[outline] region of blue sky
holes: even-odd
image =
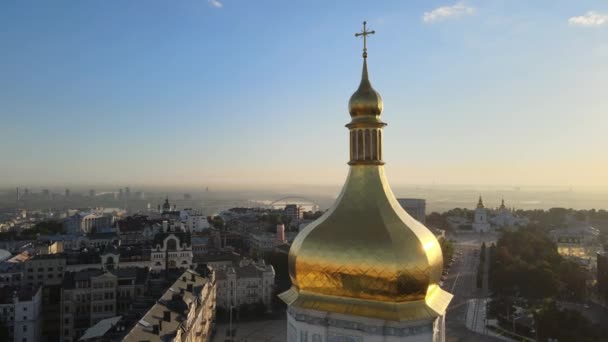
[[[385,159],[390,180],[399,184],[560,185],[575,186],[608,186],[608,103],[605,86],[608,79],[608,1],[495,1],[252,1],[248,0],[186,1],[0,1],[0,185],[121,183],[126,184],[338,184],[347,173],[347,103],[360,78],[362,42],[354,37],[364,19],[378,32],[369,42],[369,64],[372,83],[385,99]]]

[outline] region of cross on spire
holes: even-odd
[[[359,33],[355,33],[355,37],[358,37],[363,36],[364,43],[363,54],[363,58],[367,58],[367,53],[366,40],[368,35],[375,34],[375,30],[368,31],[366,25],[366,21],[364,21],[363,24],[363,30]]]

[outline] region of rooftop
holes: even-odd
[[[38,254],[31,257],[31,260],[40,260],[59,259],[66,258],[66,255],[63,253],[55,253],[53,254]]]
[[[120,315],[115,317],[108,318],[100,321],[98,323],[86,330],[85,334],[78,341],[85,341],[90,339],[94,339],[103,337],[106,333],[118,323],[122,317]]]
[[[9,251],[2,249],[0,249],[0,261],[3,261],[8,259],[12,257],[10,256],[12,255]]]
[[[176,334],[177,330],[182,328],[182,323],[186,320],[189,309],[189,305],[197,300],[197,295],[207,283],[208,279],[193,271],[187,270],[179,278],[162,296],[157,302],[131,330],[122,341],[173,341]]]
[[[80,251],[70,251],[66,253],[66,262],[68,265],[87,264],[100,264],[101,262],[100,252],[97,250],[92,250],[84,249]]]
[[[0,304],[9,304],[13,303],[14,297],[16,295],[20,301],[30,301],[36,294],[39,290],[39,287],[25,286],[5,286],[0,288]]]
[[[204,255],[198,256],[195,257],[197,263],[206,263],[213,262],[230,261],[235,264],[242,258],[239,254],[232,252],[216,252],[214,253],[208,253]]]
[[[126,268],[122,268],[106,271],[99,269],[90,269],[73,272],[65,272],[63,285],[64,289],[71,289],[75,288],[75,281],[84,281],[101,275],[107,273],[114,275],[118,280],[129,279],[135,279],[135,284],[143,284],[147,281],[148,271],[146,268],[138,267],[130,267]]]

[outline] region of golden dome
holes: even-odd
[[[351,97],[349,101],[349,113],[353,119],[361,117],[379,117],[383,109],[383,102],[379,93],[373,89],[368,77],[366,58],[364,58],[363,68],[361,81],[359,87]]]
[[[438,286],[443,267],[443,259],[441,249],[437,239],[425,226],[408,215],[397,201],[386,180],[382,158],[382,130],[385,124],[378,119],[383,105],[381,97],[371,86],[367,75],[366,51],[364,47],[364,60],[361,84],[349,101],[349,110],[353,120],[347,126],[350,131],[350,171],[344,187],[335,204],[321,217],[298,234],[289,251],[289,270],[292,286],[290,290],[280,294],[280,298],[291,306],[322,311],[396,321],[431,319],[444,315],[452,296]],[[374,33],[366,30],[365,25],[362,35]]]
[[[425,227],[406,213],[400,206],[387,183],[382,165],[358,165],[352,166],[346,183],[335,205],[319,219],[308,226],[295,239],[289,253],[289,270],[293,287],[281,296],[288,304],[316,310],[364,316],[396,321],[436,317],[444,313],[451,296],[438,286],[443,264],[441,249],[435,236]]]

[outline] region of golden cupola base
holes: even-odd
[[[443,259],[440,246],[435,236],[422,224],[413,218],[400,206],[391,190],[385,175],[382,157],[382,129],[386,124],[379,120],[383,106],[381,97],[370,85],[367,69],[367,50],[364,42],[364,61],[361,85],[352,97],[349,106],[351,121],[347,126],[350,132],[350,171],[345,184],[336,202],[324,215],[301,231],[292,244],[289,254],[289,272],[293,287],[278,296],[291,307],[399,322],[423,320],[431,320],[444,315],[453,296],[438,286],[443,267]],[[361,36],[372,34],[364,28]]]

